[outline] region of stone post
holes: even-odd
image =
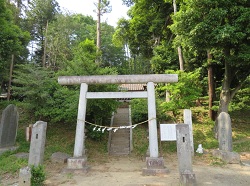
[[[31,168],[29,167],[23,167],[25,168],[21,168],[19,172],[19,179],[18,186],[31,186]]]
[[[190,109],[184,109],[184,123],[189,125],[189,129],[190,141],[190,145],[192,156],[194,156],[194,151],[193,136],[192,121],[192,114]]]
[[[216,123],[218,123],[218,136],[219,146],[219,150],[215,150],[212,152],[213,156],[223,160],[224,162],[229,163],[240,163],[240,156],[238,153],[234,152],[233,153],[232,136],[231,119],[229,114],[225,112],[221,112],[216,120]]]
[[[221,112],[218,117],[217,119],[218,125],[218,136],[219,146],[219,150],[225,151],[232,152],[233,148],[232,147],[232,135],[231,120],[229,114],[225,112]]]
[[[196,180],[194,172],[193,174],[192,163],[192,156],[190,146],[190,145],[189,124],[177,124],[176,127],[177,147],[177,152],[179,169],[180,179],[180,184],[182,185],[186,185],[190,186],[192,185],[196,185]]]
[[[148,121],[149,135],[149,145],[150,157],[146,157],[146,160],[147,168],[144,168],[142,174],[145,175],[151,175],[164,174],[169,173],[169,171],[164,165],[164,161],[162,157],[158,157],[158,140],[157,129],[156,116],[156,112],[155,93],[154,84],[153,82],[149,82],[147,83],[148,101],[148,115],[149,123]]]
[[[156,111],[155,94],[154,84],[153,82],[149,82],[148,84],[147,82],[148,100],[148,118],[150,121],[148,122],[149,128],[149,141],[150,153],[150,157],[154,157],[154,158],[158,157],[158,145],[157,130],[156,115]]]
[[[80,93],[78,109],[77,123],[76,130],[75,142],[74,151],[74,157],[70,158],[68,158],[68,167],[66,168],[73,170],[80,170],[84,172],[87,172],[88,168],[86,164],[87,163],[87,159],[85,151],[85,123],[86,111],[87,99],[86,97],[88,89],[88,85],[85,83],[81,83]]]
[[[39,121],[38,121],[33,125],[32,130],[32,134],[30,148],[29,155],[29,159],[28,164],[38,166],[39,164],[43,164],[44,155],[46,136],[47,122]]]
[[[78,108],[77,124],[76,129],[76,133],[74,151],[74,157],[82,157],[84,154],[85,156],[85,126],[86,108],[87,102],[86,95],[88,90],[88,86],[86,83],[82,83],[81,86],[80,90],[80,94]]]

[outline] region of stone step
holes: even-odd
[[[129,142],[127,143],[112,143],[111,142],[110,147],[114,148],[112,147],[117,148],[129,148],[130,144]]]
[[[129,136],[130,132],[130,130],[120,129],[119,128],[116,132],[112,132],[112,135],[123,135],[124,134]]]
[[[125,152],[126,154],[126,152],[129,153],[129,148],[110,148],[110,152],[123,153]]]
[[[130,146],[130,143],[112,143],[111,142],[110,147],[119,147],[126,148]]]
[[[115,156],[122,156],[129,155],[129,152],[123,152],[125,153],[117,152],[110,152],[110,155]]]
[[[116,126],[114,125],[119,126],[129,126],[129,124],[128,119],[116,119],[118,120],[114,119],[113,122],[113,126]]]
[[[109,152],[110,155],[128,155],[130,152],[130,129],[119,129],[115,132],[111,132],[111,138]],[[117,113],[115,113],[113,121],[113,127],[125,126],[129,126],[130,125],[129,120],[130,119],[129,114],[129,109],[127,108],[119,108],[117,111]]]
[[[120,140],[129,140],[130,139],[129,135],[125,134],[115,134],[114,136],[114,133],[111,137],[112,142],[114,140],[122,139]]]

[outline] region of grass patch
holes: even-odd
[[[2,154],[1,153],[0,160],[0,174],[11,173],[13,174],[14,173],[21,168],[27,166],[29,160],[21,158],[17,158],[14,154],[17,152],[15,151],[8,151]]]
[[[133,151],[135,155],[140,156],[140,157],[145,155],[147,151],[148,147],[148,137],[147,124],[143,124],[145,125],[140,125],[133,129]]]

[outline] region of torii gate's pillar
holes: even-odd
[[[148,121],[149,135],[149,143],[150,157],[157,158],[158,158],[158,146],[157,129],[156,114],[156,110],[155,93],[154,84],[153,82],[149,82],[148,84],[147,82],[148,101],[148,117],[149,123]]]
[[[85,142],[84,144],[85,138],[85,126],[86,108],[87,102],[86,95],[88,90],[88,86],[85,82],[81,84],[79,101],[78,110],[77,122],[76,131],[75,141],[74,152],[74,157],[80,157],[85,156]]]
[[[86,97],[88,89],[88,85],[85,83],[81,83],[80,94],[79,99],[78,112],[77,121],[76,132],[75,141],[74,152],[74,156],[70,158],[69,157],[67,161],[68,163],[68,167],[66,167],[70,170],[82,170],[83,172],[87,172],[89,168],[86,163],[87,163],[87,158],[85,152],[85,123],[86,111],[87,99]]]
[[[142,173],[144,175],[150,175],[165,174],[169,173],[169,171],[164,165],[164,159],[161,157],[157,157],[159,156],[158,149],[158,142],[156,114],[156,108],[155,93],[154,84],[153,82],[149,82],[147,83],[148,101],[148,117],[149,123],[148,121],[149,137],[149,145],[150,157],[146,157],[146,162],[147,168],[143,168]]]

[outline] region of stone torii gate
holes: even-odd
[[[87,99],[124,98],[148,98],[148,111],[149,143],[150,156],[147,162],[147,169],[151,169],[148,173],[146,169],[145,174],[151,174],[159,173],[159,169],[163,168],[163,162],[162,158],[159,158],[158,149],[157,127],[156,116],[155,91],[154,87],[154,83],[170,83],[178,81],[178,75],[174,74],[148,74],[144,75],[110,75],[88,76],[60,76],[58,79],[58,83],[62,85],[72,85],[81,84],[78,111],[76,131],[74,150],[74,157],[68,159],[68,169],[80,169],[87,170],[86,162],[87,160],[85,152],[85,132],[84,134]],[[88,92],[88,84],[135,84],[137,83],[147,83],[147,91],[139,92]],[[157,170],[152,172],[153,169],[157,169]]]

